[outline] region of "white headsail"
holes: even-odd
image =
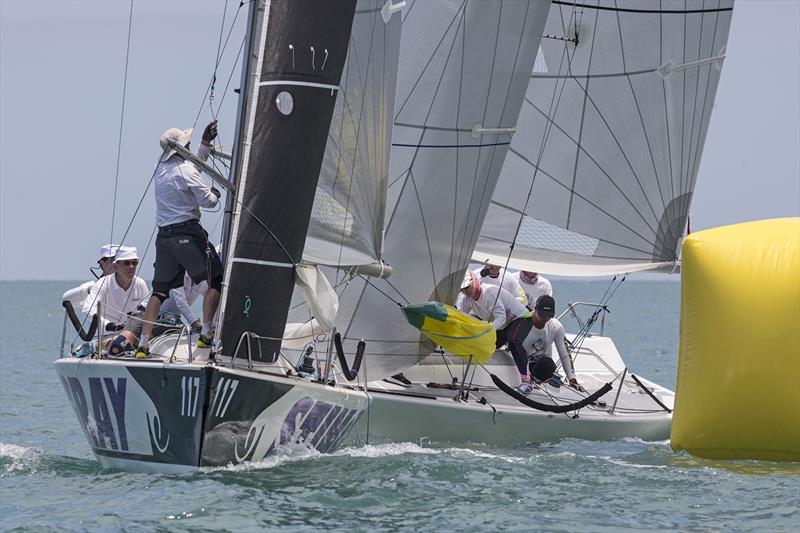
[[[388,191],[383,258],[394,267],[389,280],[356,278],[345,284],[340,274],[341,289],[338,328],[346,340],[345,350],[351,353],[354,342],[363,337],[366,341],[367,365],[370,379],[391,375],[427,356],[434,347],[404,320],[399,305],[422,303],[431,300],[454,302],[460,279],[470,257],[513,132],[548,11],[550,2],[469,2],[461,0],[429,2],[408,2],[404,15]]]
[[[683,0],[677,1],[601,0],[592,3],[554,0],[519,120],[518,127],[473,255],[474,260],[505,264],[510,255],[509,265],[520,269],[567,275],[596,275],[673,267],[684,230],[718,83],[730,25],[733,0]]]
[[[335,106],[303,256],[306,262],[328,265],[362,265],[379,261],[382,244],[386,189],[388,178],[393,105],[395,93],[402,20],[400,12],[384,20],[383,11],[386,0],[361,0],[357,3],[346,63]],[[325,60],[325,50],[319,50],[319,63]]]

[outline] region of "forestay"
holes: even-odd
[[[360,265],[374,263],[380,260],[382,241],[392,122],[402,21],[400,12],[385,20],[381,13],[386,0],[362,0],[357,3],[345,67],[337,96],[303,256],[306,262],[328,265]],[[324,60],[324,52],[319,50],[320,61]]]
[[[517,129],[472,259],[505,264],[526,270],[568,275],[596,275],[673,267],[684,231],[723,60],[732,11],[732,0],[645,1],[635,0],[602,0],[592,3],[553,1]]]
[[[405,321],[399,304],[419,304],[431,300],[453,303],[511,140],[510,129],[515,126],[550,2],[469,2],[455,0],[431,2],[409,2],[404,13],[388,191],[384,257],[395,271],[388,280],[355,278],[341,291],[338,326],[347,343],[345,350],[352,354],[355,342],[364,337],[369,379],[377,379],[413,365],[431,352],[435,346]]]

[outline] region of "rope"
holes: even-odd
[[[133,0],[130,0],[130,6],[128,32],[127,38],[126,53],[122,97],[122,101],[118,137],[118,144],[116,162],[113,199],[109,243],[113,243],[113,236],[115,220],[116,205],[118,189],[118,182],[121,154],[121,148],[123,133],[123,125],[124,121],[128,71],[131,37],[133,6]]]
[[[612,385],[608,383],[605,384],[598,390],[579,401],[570,404],[562,405],[553,405],[541,403],[526,397],[513,389],[494,374],[490,374],[491,379],[501,390],[521,403],[535,409],[547,412],[564,413],[577,410],[595,401],[604,395],[612,389]]]

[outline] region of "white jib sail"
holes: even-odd
[[[370,380],[390,375],[412,365],[429,354],[434,347],[404,320],[399,304],[416,304],[434,300],[452,303],[470,257],[515,127],[550,2],[470,2],[452,0],[432,2],[408,2],[404,15],[392,148],[383,258],[395,269],[389,280],[356,278],[347,283],[340,274],[340,308],[337,326],[345,339],[345,351],[353,354],[355,341],[366,339],[366,364]]]
[[[395,93],[402,21],[401,14],[396,13],[385,21],[381,12],[387,0],[359,0],[356,7],[348,54],[334,111],[303,256],[305,262],[328,265],[361,265],[380,261],[392,124],[392,112]],[[325,50],[318,50],[320,64],[324,59]]]
[[[520,269],[566,275],[599,275],[650,269],[671,269],[676,261],[679,243],[687,224],[687,216],[718,83],[732,12],[732,0],[688,0],[652,2],[633,0],[601,0],[597,2],[554,1],[522,109],[516,132],[472,258],[505,265],[514,242],[509,265]]]

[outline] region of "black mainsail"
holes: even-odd
[[[310,0],[279,0],[267,3],[260,17],[262,21],[253,49],[260,56],[251,80],[253,104],[247,114],[242,146],[242,163],[226,267],[218,339],[220,353],[265,362],[274,360],[280,347],[294,285],[294,268],[301,260],[316,189],[349,42],[356,1],[315,2]]]

